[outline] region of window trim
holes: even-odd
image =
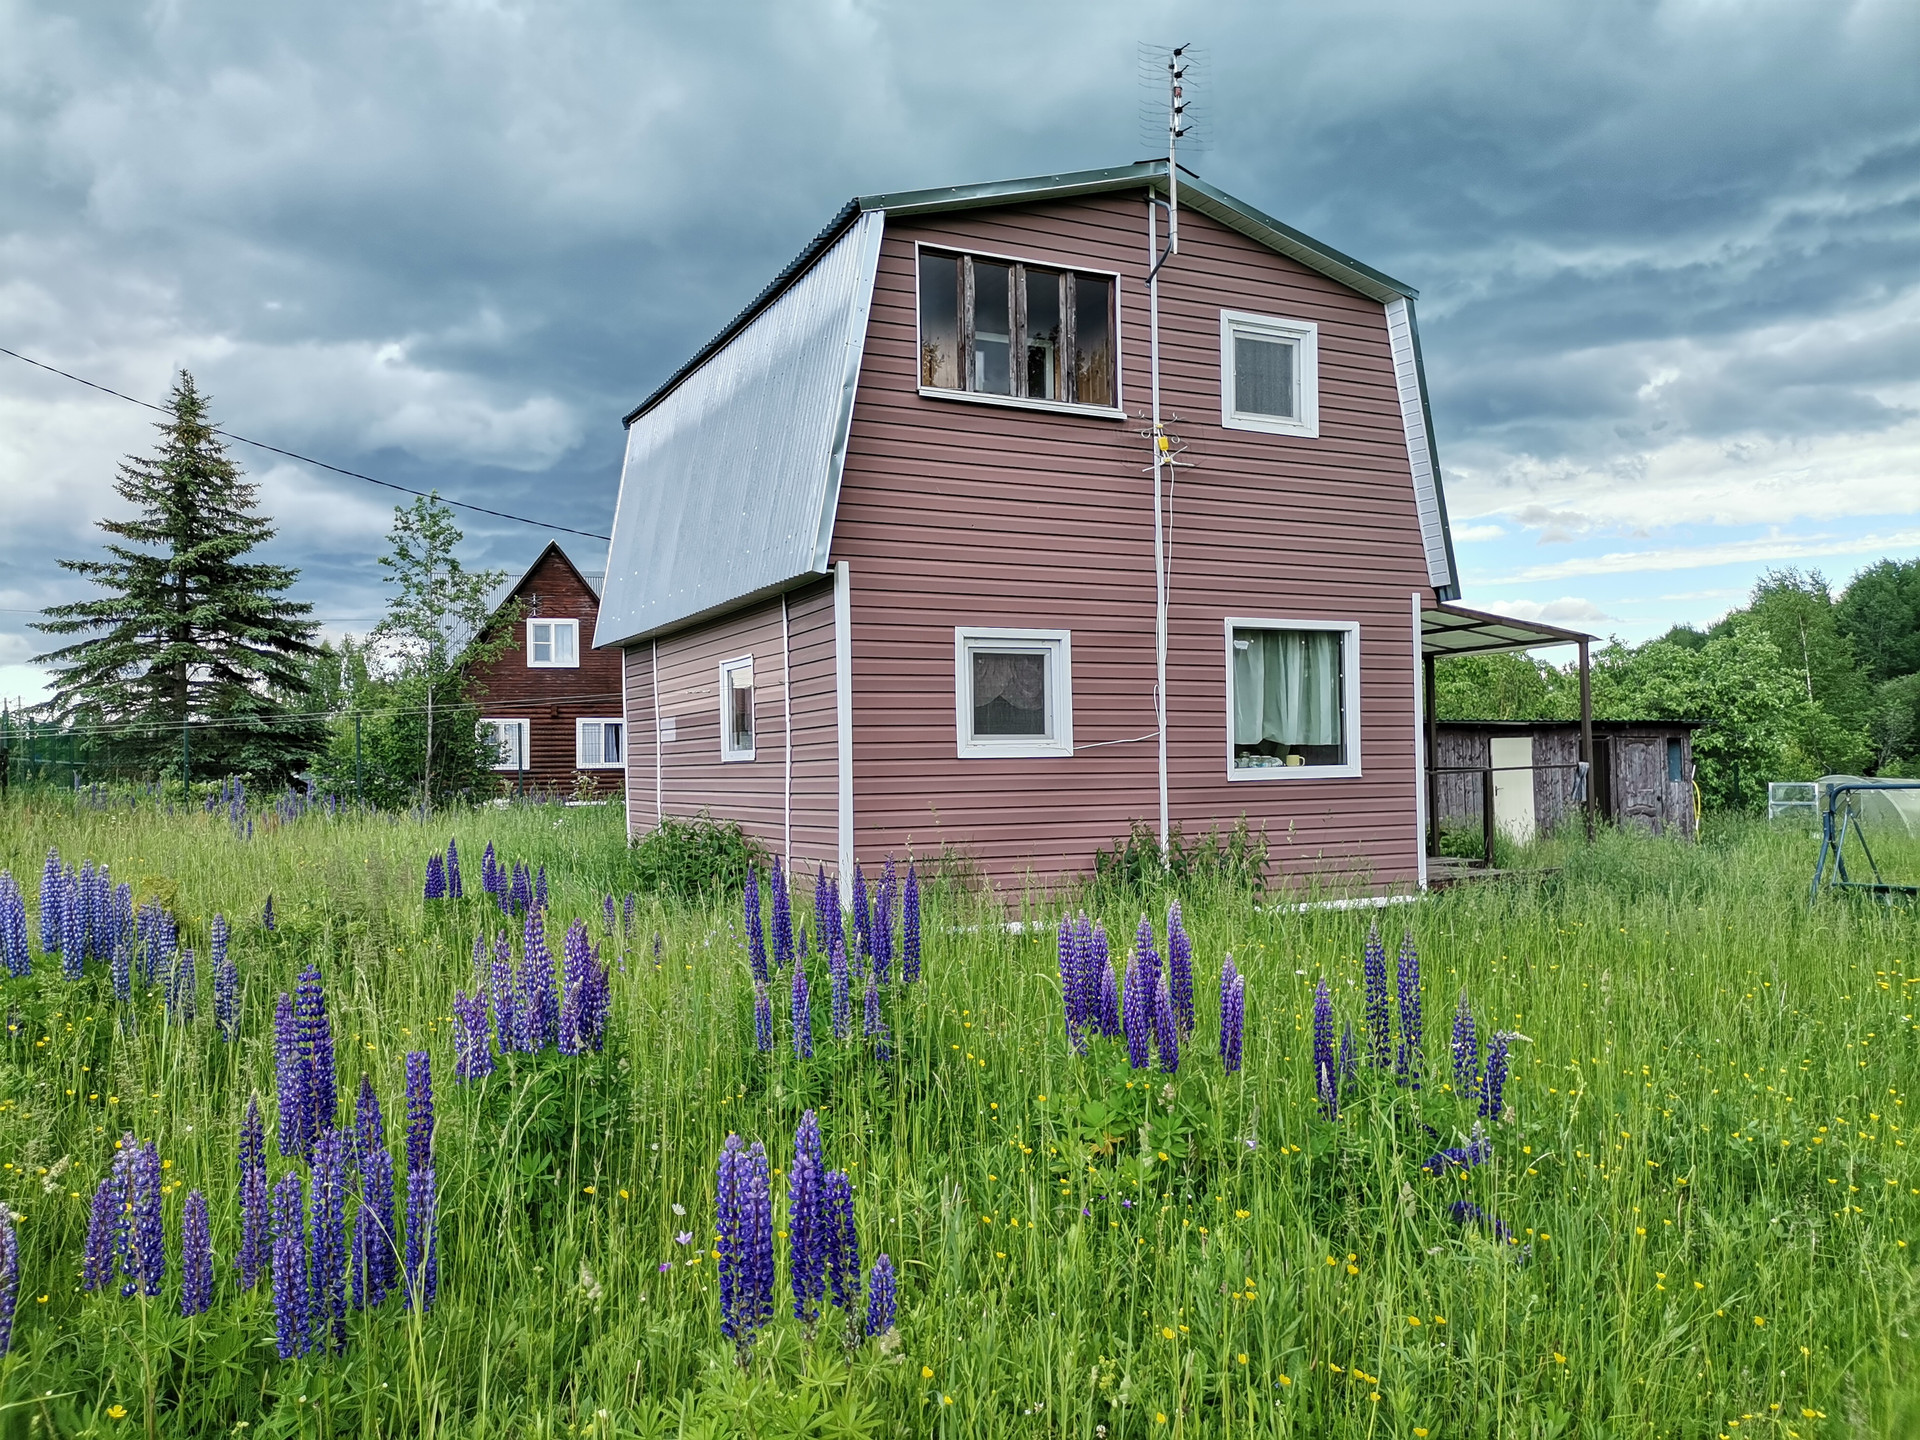
[[[502,727],[516,727],[519,732],[519,755],[522,763],[517,764],[493,762],[488,767],[491,771],[499,773],[524,773],[531,768],[530,731],[530,719],[522,717],[483,717],[476,722],[479,726]]]
[[[1360,628],[1359,621],[1239,616],[1226,616],[1223,625],[1223,654],[1224,666],[1223,705],[1226,776],[1233,783],[1362,777],[1361,749]],[[1336,632],[1344,633],[1342,686],[1343,728],[1348,760],[1340,765],[1312,765],[1245,768],[1235,766],[1233,730],[1233,633],[1236,628]]]
[[[577,669],[580,665],[579,621],[576,617],[530,617],[526,620],[525,649],[527,668],[547,669],[552,668]],[[568,662],[551,660],[539,661],[534,658],[534,639],[532,631],[535,624],[569,627],[573,635],[573,659]]]
[[[721,763],[750,763],[755,759],[758,735],[757,712],[757,682],[754,688],[753,711],[753,742],[744,748],[732,746],[731,739],[729,704],[731,694],[728,676],[742,667],[751,671],[754,667],[754,655],[748,653],[720,661],[718,667],[718,698],[721,758]]]
[[[1316,322],[1223,309],[1221,313],[1221,423],[1224,428],[1307,438],[1319,437],[1317,353],[1318,349],[1318,326]],[[1237,331],[1261,338],[1292,341],[1296,348],[1296,387],[1299,416],[1293,419],[1238,412],[1232,339]]]
[[[958,758],[1057,758],[1073,756],[1071,660],[1071,630],[977,626],[955,626],[955,663],[956,747]],[[974,648],[991,649],[1018,645],[1047,647],[1051,661],[1046,697],[1052,735],[1040,737],[1022,736],[979,738],[972,734],[972,669],[969,659]]]
[[[913,261],[915,330],[915,370],[917,394],[926,398],[1059,414],[1125,420],[1124,395],[1124,351],[1121,316],[1121,272],[1054,259],[1031,258],[992,251],[915,240]],[[1107,279],[1112,286],[1112,313],[1115,403],[1110,406],[930,387],[919,384],[921,303],[920,299],[921,257],[926,249],[943,255],[964,256],[995,262],[1084,274]]]
[[[625,722],[623,717],[613,716],[598,717],[575,717],[575,768],[579,770],[621,770],[625,768],[626,743]],[[610,762],[603,759],[590,763],[584,761],[584,727],[590,724],[602,726],[611,725],[619,726],[622,731],[622,759]],[[604,756],[604,737],[601,750]]]

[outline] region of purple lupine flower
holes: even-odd
[[[1083,1055],[1087,1053],[1087,1043],[1084,1037],[1085,1019],[1080,1012],[1080,987],[1078,981],[1078,958],[1075,947],[1073,926],[1070,918],[1063,916],[1059,922],[1057,936],[1057,957],[1060,974],[1066,1035],[1075,1053]]]
[[[1170,904],[1167,937],[1169,986],[1180,1033],[1191,1036],[1196,1026],[1191,957],[1192,953],[1191,942],[1185,930],[1180,906],[1177,900]]]
[[[871,937],[873,945],[873,963],[882,984],[888,982],[893,953],[893,912],[898,883],[898,870],[894,859],[890,854],[886,860],[880,881],[876,888],[871,925]]]
[[[862,867],[855,863],[851,898],[854,932],[853,943],[846,945],[851,967],[858,971],[864,958],[873,954],[872,918],[869,906],[869,894]]]
[[[563,976],[565,989],[560,1005],[557,1029],[557,1045],[562,1054],[580,1054],[588,1047],[581,1015],[582,1004],[589,1001],[591,986],[590,972],[593,962],[587,928],[583,921],[576,919],[570,925],[563,939]]]
[[[611,986],[609,969],[599,958],[598,944],[588,947],[582,971],[582,992],[577,1012],[579,1039],[583,1049],[602,1050],[607,1021],[611,1008]]]
[[[482,853],[481,884],[483,893],[495,893],[499,887],[499,877],[494,845],[490,840]]]
[[[1316,1094],[1327,1119],[1338,1119],[1337,1097],[1338,1077],[1334,1047],[1334,1020],[1330,994],[1323,977],[1316,986],[1313,1013],[1313,1059]]]
[[[817,1318],[826,1283],[827,1240],[823,1190],[824,1170],[821,1139],[815,1110],[804,1111],[796,1134],[793,1163],[789,1176],[788,1215],[790,1280],[793,1289],[795,1318],[810,1326]]]
[[[1479,1058],[1478,1036],[1464,988],[1460,996],[1453,1023],[1451,1044],[1456,1092],[1464,1098],[1470,1098],[1478,1094]]]
[[[513,864],[511,886],[502,898],[506,900],[509,913],[524,913],[532,908],[534,899],[531,877],[524,862],[517,861]]]
[[[17,977],[31,974],[31,959],[28,924],[23,896],[10,872],[0,869],[0,963],[8,974]]]
[[[916,983],[920,977],[921,959],[921,914],[920,895],[915,864],[909,860],[902,896],[901,947],[902,962],[901,975],[903,983]]]
[[[166,1261],[162,1215],[161,1166],[155,1142],[149,1142],[136,1150],[130,1169],[128,1202],[131,1208],[131,1222],[124,1271],[128,1278],[122,1289],[122,1295],[132,1295],[136,1288],[149,1297],[159,1295],[164,1280]]]
[[[738,1135],[730,1134],[725,1142],[716,1177],[716,1218],[722,1334],[735,1342],[738,1359],[744,1368],[755,1336],[772,1318],[774,1274],[771,1196],[767,1157],[760,1141],[747,1149]]]
[[[1490,1215],[1472,1201],[1460,1200],[1449,1205],[1448,1214],[1453,1220],[1464,1227],[1470,1224],[1482,1226],[1491,1232],[1496,1241],[1511,1244],[1513,1239],[1510,1229],[1503,1221]]]
[[[878,974],[870,970],[867,978],[864,1001],[863,1032],[866,1038],[876,1041],[876,1056],[884,1064],[890,1057],[890,1051],[887,1041],[887,1033],[883,1018]]]
[[[636,908],[636,894],[630,890],[624,897],[622,916],[622,927],[624,931],[630,932],[633,927]]]
[[[52,954],[59,951],[61,944],[62,921],[61,913],[64,896],[64,873],[57,848],[50,847],[43,870],[39,894],[39,917],[40,947],[43,954]]]
[[[1498,1122],[1503,1110],[1502,1101],[1504,1086],[1508,1077],[1508,1055],[1512,1032],[1496,1031],[1490,1037],[1483,1080],[1480,1089],[1479,1114]]]
[[[276,930],[276,924],[272,896],[270,892],[266,897],[262,916],[263,928],[270,933]]]
[[[855,941],[850,941],[845,929],[845,912],[842,901],[838,877],[828,879],[828,929],[817,937],[822,955],[829,954],[834,943],[839,943],[843,949],[850,952]]]
[[[445,874],[448,898],[456,900],[464,899],[464,889],[460,868],[456,840],[450,837],[445,860]]]
[[[1154,1018],[1154,1029],[1161,1069],[1168,1074],[1177,1073],[1179,1062],[1179,1043],[1180,1031],[1178,1014],[1167,977],[1162,975],[1156,990]]]
[[[851,1016],[850,1007],[850,977],[848,961],[844,948],[836,941],[829,955],[831,990],[831,1022],[833,1035],[836,1041],[844,1041],[849,1033]]]
[[[69,870],[63,877],[64,894],[61,903],[61,944],[60,949],[63,978],[72,981],[82,979],[86,952],[86,930],[85,895],[76,876]]]
[[[19,1256],[16,1218],[11,1211],[0,1206],[0,1357],[10,1352],[19,1280]]]
[[[310,966],[301,973],[294,1001],[294,1018],[300,1054],[305,1070],[304,1094],[306,1113],[303,1131],[306,1147],[310,1147],[323,1129],[332,1126],[337,1107],[337,1090],[335,1057],[328,1012],[320,975],[316,968]]]
[[[896,1313],[896,1280],[893,1263],[887,1253],[881,1253],[873,1266],[868,1281],[868,1302],[864,1334],[870,1338],[882,1335],[894,1328]]]
[[[535,906],[543,911],[548,908],[548,890],[545,863],[541,863],[535,883],[533,893],[533,901]]]
[[[1397,981],[1400,1036],[1396,1058],[1396,1077],[1416,1090],[1421,1088],[1422,1055],[1421,1050],[1423,1022],[1418,953],[1409,927],[1405,932],[1397,958]]]
[[[242,1290],[252,1290],[269,1262],[269,1229],[267,1169],[263,1124],[257,1094],[250,1095],[240,1132],[239,1151],[239,1200],[241,1216],[241,1243],[234,1263],[240,1273]]]
[[[230,1042],[237,1038],[239,997],[237,965],[228,951],[229,928],[223,916],[216,915],[211,923],[210,960],[214,978],[214,1005],[215,1023],[223,1039]]]
[[[397,1283],[399,1260],[395,1233],[393,1160],[386,1144],[383,1115],[370,1080],[364,1073],[356,1113],[354,1144],[360,1177],[360,1199],[352,1239],[352,1300],[355,1308],[374,1308],[381,1304]]]
[[[311,1175],[311,1211],[310,1278],[312,1289],[311,1319],[317,1345],[323,1350],[329,1346],[337,1353],[345,1349],[347,1258],[346,1219],[350,1133],[329,1126],[316,1138]]]
[[[777,974],[793,959],[794,943],[790,894],[788,888],[788,878],[782,867],[780,856],[773,857],[770,887],[770,960],[772,971]]]
[[[426,866],[424,888],[424,899],[430,901],[446,899],[447,887],[443,856],[436,852],[427,859]]]
[[[137,1148],[129,1133],[119,1143],[111,1167],[96,1189],[90,1208],[89,1225],[83,1257],[82,1288],[91,1291],[108,1286],[125,1260],[129,1235],[129,1202],[132,1164]]]
[[[1122,1000],[1122,1024],[1128,1049],[1130,1068],[1146,1069],[1151,1059],[1151,1049],[1158,989],[1158,967],[1149,936],[1145,949],[1136,947],[1127,967]],[[1142,930],[1147,928],[1143,917]]]
[[[406,1053],[407,1096],[407,1217],[405,1285],[409,1309],[430,1310],[437,1291],[437,1185],[432,1156],[434,1113],[429,1055],[419,1051]]]
[[[501,1054],[520,1048],[524,1029],[520,1018],[518,997],[514,981],[511,948],[507,937],[504,933],[499,936],[491,966],[491,990],[494,1026]]]
[[[845,1172],[834,1170],[826,1173],[822,1181],[821,1206],[824,1229],[825,1271],[833,1305],[850,1315],[858,1304],[860,1283],[858,1242],[853,1209],[853,1197],[850,1179]]]
[[[1492,1143],[1485,1136],[1480,1124],[1477,1120],[1467,1146],[1444,1148],[1424,1161],[1421,1168],[1431,1174],[1439,1175],[1452,1168],[1465,1170],[1486,1162],[1492,1157]]]
[[[1083,909],[1075,920],[1072,941],[1075,974],[1076,1006],[1083,1035],[1105,1033],[1101,1008],[1101,982],[1096,966],[1102,958],[1096,953],[1092,925]]]
[[[481,1079],[494,1072],[495,1064],[489,1039],[489,1024],[484,994],[475,994],[470,998],[464,989],[458,989],[453,1003],[456,1055],[455,1076],[456,1082],[467,1083]]]
[[[1364,1019],[1366,1030],[1366,1062],[1371,1067],[1384,1068],[1391,1062],[1392,1052],[1391,1024],[1385,954],[1377,922],[1370,926],[1364,949]]]
[[[756,1049],[761,1052],[771,1052],[773,1045],[773,1021],[770,997],[766,984],[755,982],[754,1025]]]
[[[756,982],[764,982],[769,978],[766,950],[762,932],[760,888],[757,867],[749,865],[744,890],[744,913],[750,969]]]
[[[170,1018],[189,1024],[195,1017],[197,982],[195,955],[193,947],[185,947],[177,954],[170,978],[166,998],[167,1010]]]
[[[827,881],[823,863],[817,867],[813,901],[813,920],[812,933],[815,938],[821,941],[823,949],[831,930],[829,917],[831,910]]]
[[[813,1054],[809,990],[804,963],[796,956],[793,972],[790,1018],[793,1033],[792,1044],[796,1058],[812,1059]]]
[[[609,893],[603,897],[602,913],[603,935],[609,935],[614,931],[617,921],[617,910],[616,899],[613,894]]]
[[[301,1046],[292,997],[283,991],[277,1000],[275,1015],[277,1123],[279,1153],[285,1157],[300,1157],[310,1148],[307,1093],[308,1068]]]
[[[1221,981],[1221,1019],[1220,1050],[1224,1073],[1237,1073],[1241,1067],[1243,1038],[1245,981],[1238,973],[1229,953],[1224,960]]]
[[[189,1317],[203,1313],[211,1307],[214,1276],[207,1203],[202,1191],[196,1189],[189,1192],[184,1203],[182,1226],[182,1266],[183,1278],[181,1313]]]
[[[559,1020],[553,961],[546,942],[544,927],[545,911],[536,906],[527,911],[524,926],[521,964],[518,977],[520,1011],[518,1016],[523,1032],[523,1049],[537,1052],[557,1040]]]
[[[1359,1051],[1354,1042],[1351,1020],[1344,1021],[1336,1069],[1339,1087],[1346,1089],[1357,1079],[1359,1067]]]
[[[310,1285],[304,1203],[299,1173],[289,1170],[272,1189],[272,1255],[271,1274],[276,1324],[276,1342],[279,1359],[291,1359],[308,1354],[312,1347],[310,1316]]]
[[[1101,1034],[1109,1038],[1117,1038],[1124,1034],[1121,1011],[1120,984],[1116,974],[1103,926],[1096,923],[1094,930],[1094,967],[1099,988],[1098,1011]]]

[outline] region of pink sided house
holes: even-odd
[[[1431,739],[1423,728],[1423,654],[1518,648],[1576,637],[1459,610],[1410,288],[1181,173],[1178,247],[1157,275],[1159,409],[1167,444],[1158,529],[1166,574],[1164,762],[1159,720],[1149,212],[1164,250],[1169,167],[1152,161],[1117,169],[856,199],[720,334],[633,412],[595,644],[623,652],[629,834],[702,810],[736,819],[792,864],[846,870],[859,858],[958,850],[1003,884],[1078,875],[1136,819],[1177,822],[1190,837],[1243,816],[1268,832],[1277,877],[1376,891],[1424,884]]]

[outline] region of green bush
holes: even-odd
[[[1200,888],[1255,892],[1263,890],[1268,847],[1264,826],[1255,833],[1244,814],[1223,833],[1218,826],[1210,828],[1205,837],[1188,843],[1178,822],[1170,824],[1166,856],[1162,858],[1156,828],[1142,820],[1131,821],[1128,835],[1095,854],[1095,887],[1100,890],[1138,894],[1171,890],[1187,892]]]
[[[716,821],[704,810],[690,820],[669,816],[633,849],[633,882],[639,888],[685,900],[743,889],[750,865],[765,869],[768,863],[764,846],[745,833],[737,821]]]

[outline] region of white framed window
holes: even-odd
[[[1361,775],[1359,735],[1359,626],[1356,622],[1230,617],[1225,622],[1228,780],[1279,780]]]
[[[1119,404],[1118,275],[1022,261],[1009,257],[921,248],[917,249],[919,390],[924,395],[1125,418]]]
[[[576,720],[576,769],[621,768],[625,762],[624,721],[619,719],[580,718]]]
[[[1072,756],[1071,631],[956,626],[955,637],[957,752],[963,758]]]
[[[480,720],[477,725],[477,735],[482,744],[493,746],[494,757],[489,768],[499,771],[523,771],[528,768],[530,733],[530,721],[523,718],[507,719],[494,718]]]
[[[721,758],[723,762],[751,762],[755,756],[754,674],[752,655],[721,661],[719,668]]]
[[[1318,436],[1317,383],[1317,324],[1310,322],[1225,310],[1221,311],[1222,425],[1229,428],[1308,437]]]
[[[578,621],[573,619],[528,619],[527,624],[527,663],[529,668],[578,668]]]

